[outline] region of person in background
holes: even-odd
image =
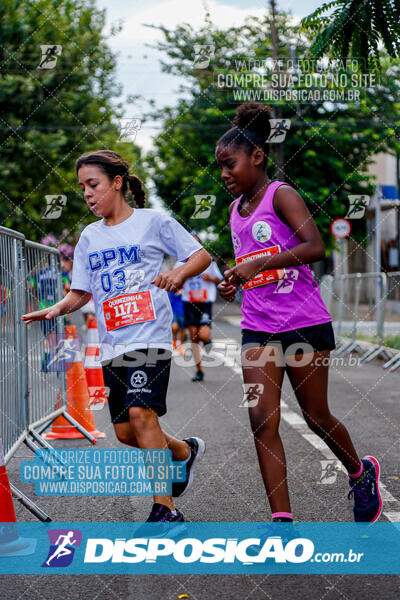
[[[198,383],[204,380],[204,373],[201,361],[201,352],[199,344],[201,341],[205,346],[211,342],[210,337],[212,322],[212,305],[216,299],[216,285],[223,281],[223,276],[218,267],[214,259],[204,272],[185,281],[182,290],[182,296],[184,312],[185,324],[189,331],[194,359],[196,364],[196,373],[191,380]],[[197,241],[200,241],[196,234],[192,234]],[[180,262],[175,265],[179,266]]]
[[[178,348],[178,334],[179,336],[179,343],[181,347],[184,343],[186,338],[186,330],[184,316],[184,311],[181,291],[176,293],[169,291],[168,293],[171,306],[173,313],[172,326],[173,344],[173,348],[176,349]]]

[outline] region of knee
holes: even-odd
[[[303,413],[306,422],[309,428],[316,433],[324,433],[329,431],[332,425],[331,421],[331,417],[330,413],[309,413],[307,414]]]
[[[138,407],[130,407],[129,411],[130,421],[134,434],[139,431],[152,427],[154,420],[156,417],[155,413],[151,409],[144,407]]]
[[[210,338],[209,332],[205,331],[200,331],[198,337],[200,342],[202,342],[205,344],[209,342],[209,338]]]
[[[277,436],[279,431],[279,424],[280,420],[279,416],[274,415],[272,416],[267,416],[259,411],[253,411],[250,417],[251,425],[254,437],[263,439],[268,438],[273,438]]]
[[[126,445],[129,445],[133,447],[138,447],[138,445],[137,441],[133,432],[132,433],[126,432],[116,432],[117,439],[122,443]]]

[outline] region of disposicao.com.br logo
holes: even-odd
[[[52,574],[56,573],[75,574],[260,574],[400,574],[400,523],[393,522],[371,523],[349,523],[343,522],[321,523],[198,522],[150,523],[124,522],[89,522],[53,523],[49,526],[42,523],[18,523],[18,538],[37,538],[37,550],[30,561],[21,561],[20,557],[0,552],[0,574]]]
[[[347,556],[343,553],[314,553],[315,548],[313,541],[307,538],[294,538],[285,543],[285,539],[280,536],[270,536],[265,539],[259,538],[247,538],[242,540],[231,538],[210,538],[203,540],[195,538],[184,538],[177,540],[169,538],[121,538],[113,540],[106,538],[92,538],[87,541],[84,559],[84,563],[104,563],[108,561],[115,563],[155,563],[160,559],[168,557],[181,564],[202,563],[206,564],[219,563],[233,563],[238,562],[247,565],[272,561],[276,563],[304,563],[309,561],[314,562],[359,562],[364,553],[357,553],[350,549]]]

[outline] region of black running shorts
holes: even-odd
[[[211,326],[212,318],[212,302],[192,302],[184,301],[183,303],[184,309],[185,327],[194,326],[198,328],[204,326]]]
[[[246,329],[242,329],[242,347],[249,344],[256,346],[266,346],[273,343],[282,345],[282,349],[284,353],[293,345],[293,354],[299,353],[302,344],[309,346],[305,346],[304,351],[311,346],[314,351],[334,350],[336,345],[332,324],[333,323],[329,322],[321,324],[278,333],[272,333],[257,331]]]
[[[129,407],[138,406],[153,409],[160,417],[167,412],[166,399],[170,373],[171,359],[171,352],[167,350],[150,348],[152,349],[137,350],[127,353],[102,364],[105,386],[109,388],[108,395],[108,405],[113,423],[129,422]]]

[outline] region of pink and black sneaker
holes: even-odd
[[[349,483],[351,487],[348,497],[350,499],[353,495],[354,501],[354,508],[353,506],[354,520],[357,522],[375,522],[379,517],[382,510],[382,501],[379,489],[380,477],[380,468],[378,460],[371,456],[367,456],[362,459],[363,467],[362,474],[356,479],[349,477]]]

